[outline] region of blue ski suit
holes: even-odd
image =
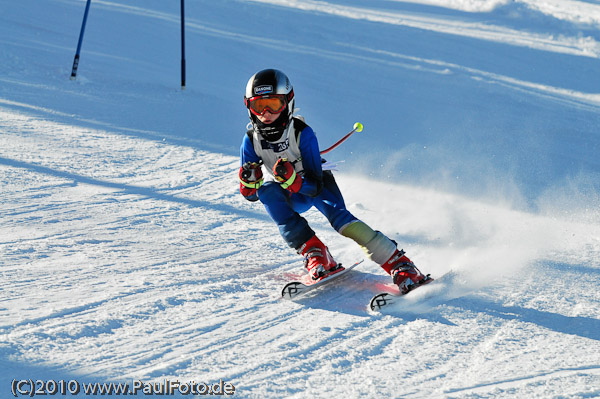
[[[325,216],[336,231],[341,232],[345,227],[358,220],[346,209],[344,200],[331,171],[322,171],[322,161],[317,138],[312,128],[299,119],[293,117],[293,122],[288,126],[281,139],[274,143],[266,140],[256,131],[250,130],[245,134],[240,150],[241,164],[263,161],[263,170],[265,177],[265,182],[254,195],[246,198],[252,201],[260,200],[264,205],[268,213],[278,226],[281,235],[291,248],[298,249],[316,234],[301,215],[314,206]],[[274,180],[272,169],[278,158],[286,158],[295,164],[296,173],[302,177],[303,182],[299,193],[292,193],[282,188],[280,184]]]

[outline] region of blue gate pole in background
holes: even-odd
[[[86,6],[85,10],[82,24],[77,48],[73,63],[71,76],[70,79],[75,81],[76,77],[79,61],[81,48],[88,14],[90,6],[91,0],[87,0]]]
[[[185,49],[185,30],[184,7],[184,0],[181,0],[181,86],[182,90],[185,89],[186,83],[186,70]]]

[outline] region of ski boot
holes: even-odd
[[[396,249],[393,255],[385,264],[384,268],[390,270],[390,275],[392,276],[394,284],[398,286],[402,294],[405,294],[411,290],[411,286],[417,284],[421,284],[427,277],[420,272],[409,258],[405,256],[405,251]]]
[[[315,235],[303,245],[297,251],[305,257],[304,262],[310,276],[313,280],[317,280],[325,276],[332,271],[339,267],[329,252],[328,249]]]

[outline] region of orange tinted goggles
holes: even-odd
[[[277,114],[281,112],[285,109],[286,105],[286,100],[285,95],[270,95],[268,96],[261,96],[253,97],[248,100],[248,104],[249,108],[253,114],[258,115],[263,115],[268,109],[271,114]]]

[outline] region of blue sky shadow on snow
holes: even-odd
[[[210,208],[212,210],[236,215],[246,218],[255,218],[266,221],[271,222],[268,215],[257,212],[250,212],[222,203],[214,203],[207,201],[184,198],[162,193],[156,189],[106,181],[54,169],[42,166],[3,157],[0,157],[0,163],[8,166],[26,169],[39,173],[72,180],[76,183],[81,184],[86,184],[115,189],[130,194],[138,195],[158,200],[172,202],[194,207]]]
[[[537,325],[544,328],[560,333],[574,335],[595,340],[600,341],[600,320],[592,318],[579,316],[572,317],[550,312],[529,308],[525,308],[517,306],[507,306],[480,298],[470,297],[450,301],[449,304],[470,310],[476,312],[485,313],[491,316],[507,320],[516,320]]]

